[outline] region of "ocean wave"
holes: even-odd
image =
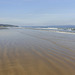
[[[56,31],[54,32],[60,33],[71,34],[75,34],[75,33],[71,32],[67,32],[61,31]]]
[[[38,30],[51,31],[61,33],[74,34],[75,34],[75,26],[68,25],[70,26],[28,26],[23,28],[27,28],[37,30]]]
[[[71,34],[75,34],[75,29],[73,28],[32,28],[36,30],[41,30],[54,32],[61,33]]]

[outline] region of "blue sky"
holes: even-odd
[[[75,25],[75,0],[0,0],[0,23],[7,24],[23,25]]]

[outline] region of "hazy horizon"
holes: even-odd
[[[75,9],[74,11],[75,3],[74,5],[75,1],[73,0],[62,0],[64,1],[56,0],[10,0],[12,1],[8,0],[0,0],[0,11],[1,9],[0,16],[0,24],[9,24],[20,25],[24,25],[28,26],[32,25],[35,26],[50,25],[75,25]]]

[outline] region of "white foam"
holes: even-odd
[[[50,29],[57,30],[59,28],[36,28],[39,29]]]
[[[75,34],[75,33],[67,32],[55,31],[56,32],[60,33],[71,34]]]

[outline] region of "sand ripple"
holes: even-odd
[[[48,35],[45,33],[40,31],[40,34],[38,31],[34,32],[36,30],[29,30],[29,33],[28,30],[21,30],[17,29],[19,30],[8,30],[4,32],[5,31],[1,32],[3,31],[0,32],[1,36],[0,34],[0,75],[75,75],[75,55],[74,46],[73,48],[69,47],[71,41],[73,45],[74,44],[75,44],[72,39],[72,41],[68,39],[64,41],[64,44],[62,42],[65,38],[62,38],[62,40],[60,40],[62,36],[59,36],[59,34],[55,35],[50,33],[50,35]],[[66,46],[64,45],[66,42],[69,43]],[[8,34],[7,37],[5,34]],[[64,34],[63,36],[65,37]],[[59,40],[54,40],[57,39]],[[3,33],[2,35],[1,33],[2,33]],[[51,34],[51,38],[50,36]],[[45,35],[47,36],[44,36]],[[57,37],[54,37],[55,36]]]

